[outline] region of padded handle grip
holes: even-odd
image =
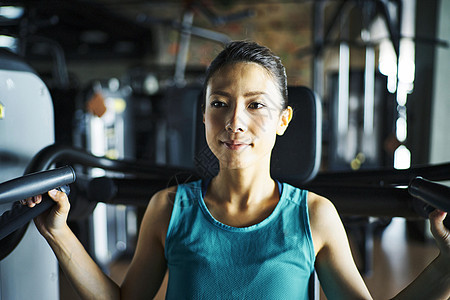
[[[25,225],[31,220],[39,215],[54,205],[54,201],[46,195],[43,198],[41,203],[32,208],[25,205],[20,204],[20,202],[15,202],[11,210],[4,212],[0,217],[0,240],[7,236],[11,233]]]
[[[76,178],[75,172],[71,166],[66,166],[51,170],[34,173],[10,180],[1,184],[0,185],[0,204],[12,202],[25,199],[34,196],[45,193],[50,190],[60,186],[67,185],[74,182]]]
[[[54,201],[45,193],[55,188],[68,194],[70,191],[68,184],[73,183],[76,178],[73,168],[69,166],[63,167],[47,171],[39,172],[23,176],[0,184],[0,203],[7,203],[25,199],[36,195],[43,194],[43,198],[41,203],[32,208],[21,204],[17,202],[14,203],[11,210],[4,212],[0,217],[0,240],[1,240],[16,230],[27,224],[31,220],[39,215],[54,205]]]
[[[413,196],[421,200],[430,206],[450,213],[450,187],[427,180],[421,177],[415,177],[410,183],[408,188],[408,192]]]

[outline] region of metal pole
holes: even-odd
[[[181,27],[180,36],[179,47],[176,59],[175,71],[174,80],[175,85],[180,86],[185,86],[185,71],[187,63],[187,60],[189,49],[191,34],[191,30],[193,22],[193,12],[189,9],[184,12]]]

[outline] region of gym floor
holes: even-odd
[[[438,249],[431,238],[424,241],[420,241],[408,237],[405,220],[401,218],[394,218],[381,235],[377,235],[374,239],[372,271],[370,275],[364,276],[364,279],[369,288],[374,299],[388,299],[394,296],[411,282],[438,254]],[[126,272],[129,262],[128,260],[114,262],[111,266],[111,278],[117,282],[122,281]],[[65,277],[60,275],[61,299],[66,300],[79,299]],[[353,253],[355,260],[359,266],[360,260],[360,255],[356,252]],[[164,299],[164,292],[160,291],[155,299]],[[320,299],[327,299],[322,291]],[[352,237],[349,233],[349,238],[352,244]]]
[[[404,288],[419,275],[422,271],[439,253],[438,249],[431,236],[424,241],[420,241],[416,238],[407,238],[413,234],[408,234],[406,220],[402,218],[393,218],[391,222],[381,235],[374,238],[372,271],[370,275],[363,277],[374,299],[389,299],[393,297]],[[358,254],[354,253],[355,262],[359,263],[359,259]],[[428,223],[425,227],[425,233],[428,229]],[[327,299],[322,293],[321,299]]]

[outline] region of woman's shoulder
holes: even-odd
[[[172,207],[175,200],[176,194],[178,189],[178,185],[174,185],[161,190],[157,192],[152,196],[148,205],[148,208],[154,210],[158,210],[158,211],[166,209]]]
[[[308,192],[307,200],[309,213],[310,217],[310,223],[319,223],[321,224],[331,222],[338,220],[340,223],[340,218],[338,213],[333,203],[328,199],[320,195],[316,194],[312,192]]]
[[[148,237],[156,235],[163,240],[164,240],[165,233],[171,216],[176,193],[177,191],[177,186],[172,186],[161,190],[155,193],[151,198],[147,206],[147,208],[142,221],[141,230],[140,236]]]
[[[312,233],[315,238],[317,245],[324,245],[333,236],[335,231],[342,227],[342,223],[339,215],[333,203],[328,199],[322,196],[316,194],[312,192],[308,192],[308,203],[309,219]],[[317,247],[321,249],[321,246]]]
[[[327,213],[327,212],[335,210],[335,208],[332,202],[328,199],[327,198],[310,191],[308,191],[307,202],[308,200],[308,207],[312,214],[313,213]]]
[[[171,211],[175,202],[177,197],[177,193],[179,194],[178,198],[184,200],[185,197],[189,199],[195,197],[201,189],[201,181],[193,181],[170,186],[155,193],[150,200],[149,207],[151,209],[155,209],[160,211],[169,209]]]

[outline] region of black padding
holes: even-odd
[[[309,88],[301,86],[288,86],[289,104],[293,108],[294,112],[293,118],[288,128],[283,136],[278,136],[273,152],[271,165],[272,177],[282,181],[290,183],[297,186],[310,180],[317,174],[320,165],[321,149],[321,125],[322,121],[321,106],[320,102],[316,96]],[[200,175],[204,177],[211,177],[216,175],[219,169],[218,162],[206,143],[204,127],[202,120],[202,113],[200,112],[197,118],[196,141],[196,149],[195,164]]]
[[[0,239],[3,245],[3,239],[15,231],[21,228],[26,225],[34,218],[38,216],[51,207],[56,203],[46,195],[44,195],[41,203],[32,208],[21,204],[18,202],[14,203],[11,210],[4,212],[0,217]]]
[[[167,145],[166,160],[167,165],[193,169],[194,165],[192,160],[195,154],[194,139],[194,132],[196,128],[197,108],[198,100],[201,94],[201,87],[197,85],[180,88],[173,88],[168,90],[164,99],[165,103],[164,114],[167,121],[166,144]]]
[[[297,185],[309,181],[317,174],[320,165],[321,151],[321,106],[320,102],[316,96],[309,88],[301,86],[288,87],[289,104],[294,110],[293,118],[284,135],[278,137],[273,151],[271,164],[272,176],[277,179]]]
[[[14,231],[2,239],[1,238],[0,245],[0,261],[2,260],[10,254],[16,247],[22,239],[28,227],[27,225],[26,225]],[[18,205],[22,206],[20,203],[16,202],[13,206],[13,211]]]

